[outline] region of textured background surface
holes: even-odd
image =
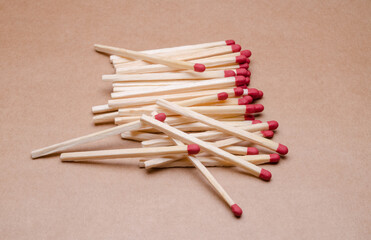
[[[106,1],[43,1],[0,1],[0,60],[1,66],[0,123],[0,235],[2,239],[122,239],[126,238],[153,239],[167,238],[196,239],[256,238],[287,239],[294,236],[303,239],[368,239],[371,234],[370,145],[371,91],[370,87],[371,63],[371,1],[365,1],[261,1]],[[111,87],[100,80],[101,75],[113,72],[107,57],[93,51],[93,43],[100,43],[140,50],[231,39],[252,50],[252,86],[263,90],[265,110],[260,120],[279,120],[280,126],[274,139],[288,145],[290,154],[277,165],[266,165],[273,175],[271,182],[267,183],[233,169],[210,169],[244,211],[242,219],[235,219],[223,202],[194,169],[170,169],[148,172],[137,168],[136,162],[130,161],[105,164],[62,164],[57,156],[34,160],[30,160],[30,151],[45,146],[108,127],[104,126],[95,127],[91,122],[90,106],[106,103]],[[75,148],[75,150],[117,148],[138,145],[122,141],[116,136],[102,141]]]

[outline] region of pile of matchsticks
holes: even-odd
[[[142,168],[196,167],[229,206],[236,217],[240,217],[243,211],[231,198],[206,167],[227,167],[236,166],[241,168],[251,175],[267,181],[271,179],[271,173],[257,165],[268,163],[277,163],[281,157],[277,154],[285,155],[288,151],[286,146],[268,139],[273,137],[273,131],[279,126],[276,121],[263,122],[255,119],[255,113],[263,112],[264,108],[262,104],[251,104],[262,97],[264,92],[253,88],[246,88],[250,81],[249,67],[251,52],[243,49],[232,40],[151,50],[141,52],[101,45],[95,45],[96,51],[108,54],[116,72],[112,75],[103,75],[102,80],[113,83],[113,91],[107,104],[92,107],[94,115],[93,119],[96,124],[110,123],[118,125],[108,129],[69,140],[33,151],[32,158],[37,158],[51,154],[63,152],[59,157],[65,162],[97,161],[118,158],[128,158],[137,160]],[[120,149],[78,152],[66,152],[69,148],[85,143],[96,141],[112,135],[120,135],[122,139],[140,141],[143,148]],[[255,144],[278,153],[266,154],[259,154],[259,150],[249,144]]]

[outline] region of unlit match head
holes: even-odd
[[[261,104],[249,104],[251,105],[246,105],[246,113],[258,113],[263,111],[264,110],[264,106]]]
[[[232,51],[235,52],[240,52],[241,48],[242,47],[238,44],[233,44],[235,45],[231,45]]]
[[[247,76],[250,77],[251,75],[251,73],[248,69],[247,71]]]
[[[271,120],[273,121],[267,121],[267,122],[269,126],[269,130],[273,130],[277,129],[279,125],[277,121]]]
[[[248,70],[247,70],[244,68],[240,68],[236,69],[236,71],[237,75],[241,76],[245,76],[246,78],[247,74]]]
[[[261,132],[263,136],[263,137],[268,138],[273,138],[274,134],[274,132],[269,130],[265,130],[261,131]]]
[[[236,217],[238,218],[241,217],[241,216],[243,212],[241,208],[236,204],[235,204],[231,206],[231,209],[233,213],[235,216]]]
[[[224,77],[231,77],[236,76],[236,73],[232,70],[224,70]]]
[[[259,91],[255,88],[248,88],[248,95],[252,96],[255,100],[259,95]]]
[[[235,84],[238,88],[238,86],[242,86],[246,84],[246,78],[243,76],[235,76]]]
[[[190,155],[194,155],[199,153],[200,152],[200,148],[199,145],[195,144],[189,144],[187,147],[188,154]]]
[[[160,121],[163,122],[164,122],[166,118],[166,114],[164,113],[160,113],[156,115],[155,114],[155,119]]]
[[[197,72],[204,72],[206,68],[204,64],[201,64],[198,63],[194,64],[194,70]]]
[[[228,93],[224,92],[219,93],[217,95],[219,101],[220,99],[220,101],[228,99]]]
[[[237,56],[235,57],[236,61],[236,63],[242,64],[246,63],[246,58],[247,60],[246,56],[242,55]]]
[[[245,68],[247,70],[249,67],[249,65],[246,61],[245,63],[239,64],[240,69],[241,68]]]
[[[276,152],[282,155],[286,155],[288,153],[288,149],[285,145],[281,144],[280,143],[276,151]]]
[[[226,41],[226,45],[231,45],[235,44],[235,41],[233,40],[226,40],[225,43]]]
[[[255,155],[259,154],[259,150],[255,147],[247,147],[247,155]]]
[[[239,87],[237,87],[233,89],[236,97],[241,96],[245,93],[244,92],[243,88]]]
[[[244,119],[248,121],[250,120],[254,121],[252,120],[255,120],[255,116],[254,115],[246,114],[244,115]]]
[[[266,181],[270,181],[270,180],[272,176],[272,175],[269,171],[262,168],[260,173],[259,178]]]
[[[249,50],[242,50],[240,53],[248,58],[251,56],[251,51]]]
[[[270,163],[278,163],[280,159],[280,156],[277,154],[270,154]]]
[[[258,97],[260,100],[263,96],[263,92],[259,90],[258,89],[259,95],[258,93]]]

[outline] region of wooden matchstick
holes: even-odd
[[[268,139],[255,135],[251,133],[232,126],[223,124],[217,120],[213,119],[199,113],[193,111],[188,108],[182,107],[176,104],[169,102],[165,100],[159,99],[157,102],[158,105],[178,114],[194,119],[213,127],[219,130],[237,137],[242,139],[247,140],[267,148],[276,152],[283,155],[287,154],[288,150],[286,146]]]
[[[94,45],[96,50],[96,51],[105,52],[105,53],[114,54],[121,56],[130,58],[143,60],[148,61],[153,63],[157,63],[169,66],[178,69],[187,69],[194,70],[197,72],[201,72],[205,71],[205,67],[203,64],[195,63],[191,63],[179,60],[166,58],[153,55],[146,54],[135,51],[130,50],[121,48],[117,48],[103,45],[96,44]]]
[[[174,52],[190,50],[197,50],[206,48],[210,48],[228,45],[232,45],[235,44],[235,40],[228,40],[224,41],[219,41],[207,43],[180,46],[167,48],[155,49],[140,51],[141,53],[150,54],[158,54],[170,52]],[[111,55],[110,58],[111,62],[114,59],[118,59],[122,58],[122,57],[115,55]]]
[[[148,160],[139,160],[139,167],[143,167],[147,169],[154,168],[162,168],[185,167],[194,167],[189,161],[184,160],[184,156],[179,156],[177,157],[169,157],[155,158]],[[278,163],[281,157],[277,154],[261,154],[259,155],[251,155],[239,156],[240,158],[253,164],[258,165],[269,163]],[[235,166],[230,163],[217,158],[217,157],[210,156],[206,157],[198,156],[198,158],[204,166],[209,167],[230,167]],[[174,158],[173,161],[169,161],[169,158]]]
[[[220,70],[200,72],[199,73],[193,72],[176,72],[154,73],[130,74],[119,74],[103,75],[102,78],[103,81],[123,82],[134,81],[154,81],[177,80],[197,79],[198,80],[205,79],[222,78],[236,76],[236,75],[247,76],[247,69],[237,69],[235,70]]]
[[[90,134],[80,137],[75,138],[56,144],[36,150],[32,151],[31,155],[33,159],[43,156],[49,155],[54,153],[59,152],[78,145],[85,143],[96,141],[104,138],[110,136],[122,133],[126,131],[132,131],[140,129],[142,125],[141,121],[136,121],[121,125],[101,131]],[[165,121],[164,114],[159,114],[154,118]]]
[[[205,80],[199,82],[186,84],[173,85],[161,87],[154,88],[153,90],[147,90],[132,92],[134,91],[128,92],[122,92],[112,93],[111,96],[113,98],[124,98],[141,96],[156,95],[182,92],[195,90],[198,91],[208,89],[224,88],[236,86],[243,86],[246,82],[246,78],[242,76],[234,76],[236,77],[231,77],[215,79]]]
[[[134,74],[147,73],[162,72],[178,70],[161,64],[152,64],[150,65],[136,66],[128,67],[124,67],[116,66],[116,73],[119,74]],[[208,68],[210,67],[221,66],[237,63],[237,64],[241,64],[246,62],[246,56],[242,55],[239,55],[239,53],[236,53],[235,56],[229,56],[221,58],[203,59],[190,61],[188,62],[195,63],[197,62],[203,64]]]
[[[118,149],[110,150],[89,151],[81,152],[76,152],[62,153],[59,158],[63,161],[71,161],[76,162],[90,160],[110,159],[117,158],[131,158],[135,157],[156,156],[162,155],[183,154],[196,154],[201,150],[197,144],[189,144],[191,145],[175,146],[166,147],[144,148]]]
[[[231,162],[240,167],[244,169],[253,175],[267,181],[269,181],[271,177],[271,173],[268,171],[248,162],[242,160],[236,156],[216,147],[211,144],[196,138],[177,129],[159,121],[153,120],[149,117],[142,114],[141,121],[151,126],[160,130],[166,134],[170,137],[174,138],[189,144],[197,144],[203,150],[208,152],[213,155],[220,157],[226,161]]]

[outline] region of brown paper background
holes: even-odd
[[[371,234],[370,189],[370,124],[371,1],[102,1],[0,1],[0,45],[1,51],[0,134],[0,239],[289,239],[369,239]],[[251,86],[264,90],[264,97],[260,102],[266,106],[260,120],[279,120],[280,126],[273,139],[288,145],[290,152],[278,165],[266,165],[273,175],[269,184],[234,169],[209,169],[244,211],[242,219],[235,219],[227,207],[195,169],[169,169],[149,172],[138,168],[135,161],[113,161],[107,164],[62,164],[57,155],[32,161],[29,154],[32,150],[108,127],[92,125],[90,106],[106,103],[111,86],[101,81],[101,75],[113,72],[107,57],[93,51],[93,44],[98,43],[140,50],[223,40],[234,39],[245,48],[253,50]],[[77,150],[117,148],[139,146],[135,143],[125,142],[117,136],[73,149]]]

